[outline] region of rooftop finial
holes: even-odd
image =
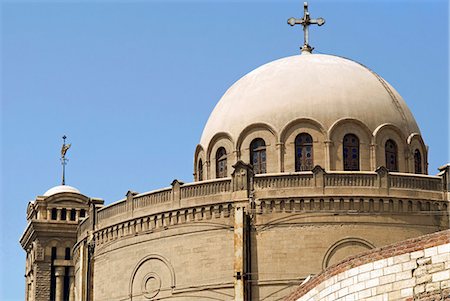
[[[316,24],[319,26],[323,25],[325,22],[324,18],[311,19],[308,10],[308,3],[304,1],[304,14],[303,18],[299,19],[294,18],[292,17],[287,20],[288,24],[292,26],[299,24],[303,26],[304,36],[304,44],[301,48],[301,52],[304,53],[304,52],[311,53],[314,48],[309,45],[308,27],[312,24]]]
[[[62,166],[62,185],[65,185],[65,166],[67,163],[68,159],[65,157],[66,153],[71,146],[71,144],[66,144],[66,141],[65,141],[67,137],[65,135],[61,138],[63,138],[63,144],[61,150],[61,158],[60,158]]]

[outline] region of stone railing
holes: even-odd
[[[126,199],[124,199],[116,202],[105,207],[99,209],[97,213],[97,216],[99,220],[103,220],[111,217],[114,216],[123,214],[127,212],[127,206]]]
[[[205,181],[194,183],[185,184],[180,187],[181,197],[182,199],[213,195],[218,194],[225,193],[229,193],[231,190],[231,178],[226,178],[222,179],[209,181]]]
[[[390,187],[394,188],[411,189],[430,190],[434,191],[441,190],[442,192],[443,187],[442,178],[437,176],[424,176],[411,174],[399,173],[391,173],[389,179],[390,177]]]
[[[319,195],[338,196],[338,195],[347,196],[355,195],[366,196],[380,197],[384,198],[388,196],[402,198],[426,199],[438,201],[444,199],[444,190],[443,178],[439,176],[434,176],[399,173],[389,173],[386,169],[382,167],[373,172],[368,171],[366,172],[325,171],[321,168],[317,166],[310,172],[267,174],[259,174],[254,176],[253,186],[255,191],[255,195],[257,199],[294,197],[301,196],[315,196]]]
[[[255,175],[254,182],[254,189],[280,188],[305,187],[307,187],[314,185],[313,180],[313,172],[301,172],[303,173],[291,174],[263,174]]]
[[[293,173],[265,174],[253,175],[252,168],[244,163],[240,163],[231,178],[225,178],[185,184],[175,179],[171,187],[140,194],[129,191],[126,198],[103,208],[97,209],[95,228],[99,229],[137,218],[197,206],[212,206],[235,199],[244,199],[252,194],[254,199],[258,202],[264,202],[271,206],[279,201],[290,202],[289,206],[298,206],[298,210],[302,210],[302,197],[306,208],[316,209],[317,206],[334,210],[341,207],[346,210],[361,210],[365,207],[370,212],[372,207],[385,211],[408,211],[408,206],[423,207],[420,202],[427,201],[432,202],[447,201],[447,195],[444,190],[444,177],[398,173],[389,173],[384,166],[373,172],[360,172],[326,171],[317,165],[312,171]],[[289,205],[280,203],[280,210]],[[355,201],[346,201],[354,198]],[[82,222],[81,227],[85,227]]]
[[[325,186],[342,187],[351,187],[355,186],[366,187],[375,187],[377,183],[377,173],[329,173],[331,174],[326,174],[325,179]]]
[[[160,190],[159,190],[148,193],[136,195],[133,199],[133,204],[134,204],[133,208],[141,208],[158,204],[170,202],[172,201],[172,188],[165,188]]]

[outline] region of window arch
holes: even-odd
[[[417,174],[421,174],[422,172],[422,160],[420,151],[417,148],[414,153],[414,159],[415,173]]]
[[[305,133],[300,133],[295,139],[295,171],[304,171],[313,169],[313,139],[309,134]]]
[[[217,150],[216,155],[216,178],[223,178],[227,176],[227,155],[226,151],[224,147],[221,147]]]
[[[359,171],[360,169],[360,161],[359,157],[360,157],[359,151],[360,147],[359,139],[356,135],[352,134],[348,134],[344,136],[343,143],[343,152],[344,170],[347,171]]]
[[[389,171],[394,172],[398,171],[398,153],[397,144],[392,140],[390,139],[386,141],[385,146],[385,151],[386,167]]]
[[[256,138],[251,142],[250,147],[250,161],[253,166],[254,172],[255,174],[266,173],[266,147],[265,142],[264,140],[260,138]]]
[[[198,169],[197,167],[198,177],[198,181],[203,181],[203,163],[201,158],[198,163]]]

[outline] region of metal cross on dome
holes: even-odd
[[[301,48],[301,51],[311,53],[314,48],[309,45],[309,34],[308,29],[309,25],[314,24],[318,24],[316,25],[321,26],[325,23],[325,19],[321,18],[313,19],[311,19],[308,11],[308,3],[304,1],[304,14],[303,18],[299,19],[294,18],[292,17],[287,20],[287,23],[292,26],[299,24],[303,26],[304,36],[304,44]]]

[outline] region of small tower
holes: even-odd
[[[90,198],[84,195],[77,189],[67,185],[63,184],[52,188],[34,200],[29,202],[27,209],[27,226],[20,240],[20,244],[26,252],[25,285],[25,301],[70,301],[75,300],[74,279],[74,264],[72,258],[72,250],[77,238],[77,228],[80,222],[89,215],[90,206],[103,205],[103,200]],[[64,142],[62,153],[62,163],[66,164],[65,153],[68,148]]]

